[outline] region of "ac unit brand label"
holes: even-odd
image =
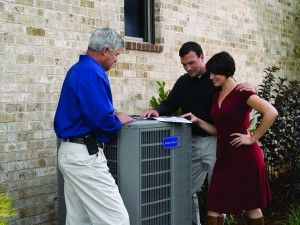
[[[178,136],[171,136],[163,138],[163,148],[165,149],[169,149],[176,148],[180,147],[180,137]]]

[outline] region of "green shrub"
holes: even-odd
[[[158,92],[158,96],[157,98],[153,96],[151,98],[149,103],[150,107],[155,108],[157,108],[160,103],[164,100],[165,100],[167,96],[168,96],[170,92],[169,89],[167,92],[165,89],[165,82],[163,81],[164,82],[158,81],[156,81],[157,87],[158,85],[157,92]]]
[[[274,105],[279,114],[274,123],[265,135],[260,139],[265,155],[265,159],[269,175],[271,181],[274,200],[279,199],[285,203],[287,197],[293,198],[292,194],[297,192],[295,190],[300,181],[300,146],[299,142],[300,134],[299,128],[300,116],[300,81],[290,81],[277,75],[278,69],[277,67],[265,68],[265,76],[261,85],[259,85],[258,95]],[[258,116],[258,121],[260,121],[260,116]]]
[[[8,194],[0,194],[0,225],[4,225],[8,224],[8,219],[12,218],[16,216],[16,210],[12,205],[12,201],[9,197]]]
[[[155,109],[156,107],[157,109],[158,105],[166,99],[170,92],[170,90],[165,91],[165,85],[166,85],[164,81],[156,81],[157,86],[158,86],[157,90],[158,94],[158,96],[157,98],[153,96],[151,98],[149,102],[150,107]],[[177,116],[182,114],[182,110],[180,108],[175,112],[172,114],[175,116]]]
[[[290,209],[289,213],[286,220],[285,219],[284,225],[299,225],[300,223],[300,203],[294,205],[292,205]]]

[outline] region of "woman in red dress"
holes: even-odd
[[[257,141],[267,130],[272,124],[278,114],[277,111],[271,104],[257,96],[254,92],[248,91],[244,91],[240,92],[237,87],[238,85],[232,77],[235,71],[235,63],[232,57],[226,52],[220,52],[212,57],[206,64],[207,70],[211,72],[210,78],[216,86],[222,88],[214,95],[211,113],[214,125],[208,123],[189,113],[182,116],[190,118],[192,122],[196,124],[209,133],[217,135],[217,160],[214,169],[207,199],[208,220],[208,225],[220,225],[224,223],[223,214],[239,213],[244,210],[247,212],[247,225],[264,224],[263,215],[261,209],[266,207],[267,202],[271,200],[271,195],[264,163],[263,153]],[[249,115],[252,108],[262,114],[262,119],[258,127],[253,134],[248,133],[249,125]]]

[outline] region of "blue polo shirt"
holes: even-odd
[[[118,131],[121,127],[121,123],[118,118],[114,115],[114,110],[110,85],[105,69],[96,61],[88,55],[80,55],[78,62],[69,69],[64,81],[54,120],[54,130],[59,138],[79,137],[93,132],[97,133],[96,140],[103,142],[107,142],[110,136]]]

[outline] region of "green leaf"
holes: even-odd
[[[166,99],[169,94],[170,90],[166,91],[165,88],[166,83],[163,81],[156,81],[156,83],[158,87],[157,89],[158,97],[152,96],[149,102],[149,104],[152,108],[156,108],[160,103]]]

